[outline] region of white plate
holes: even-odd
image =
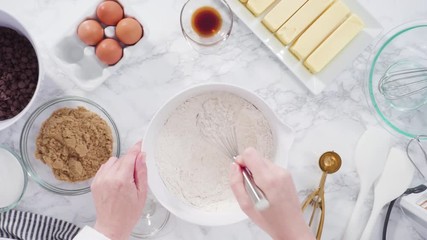
[[[245,23],[248,27],[290,70],[313,94],[318,94],[347,67],[351,64],[354,59],[382,32],[383,28],[368,11],[355,0],[340,0],[349,7],[351,11],[361,17],[365,24],[365,27],[361,33],[357,35],[355,39],[324,68],[321,72],[314,74],[310,73],[299,60],[298,60],[288,51],[288,47],[284,46],[261,22],[265,15],[272,7],[256,18],[239,0],[228,0],[228,3],[233,11],[240,20]]]
[[[188,99],[195,96],[213,91],[223,91],[231,93],[241,97],[254,105],[261,111],[268,121],[272,129],[274,141],[276,147],[273,160],[277,164],[283,167],[287,166],[288,158],[288,153],[294,138],[294,132],[287,126],[281,122],[270,108],[263,100],[253,93],[236,86],[217,83],[219,84],[205,84],[190,88],[178,94],[171,99],[156,113],[149,126],[144,138],[143,149],[147,153],[148,183],[152,192],[161,204],[174,215],[182,219],[195,224],[209,226],[213,226],[226,225],[238,222],[247,218],[245,214],[239,208],[226,212],[207,212],[190,205],[184,202],[168,190],[163,181],[159,173],[155,159],[155,145],[158,134],[166,121],[174,110]]]

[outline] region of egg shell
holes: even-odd
[[[115,1],[109,0],[110,1],[105,1],[99,4],[96,10],[96,14],[99,20],[103,23],[108,26],[116,25],[124,16],[124,12],[123,8],[119,3]]]
[[[96,55],[100,61],[107,65],[113,65],[120,61],[123,55],[123,50],[118,41],[114,39],[109,38],[102,40],[97,46],[95,52]]]
[[[103,39],[104,35],[104,30],[99,22],[95,20],[86,20],[79,24],[77,31],[77,34],[82,41],[86,44],[89,45],[95,45],[97,44]]]
[[[123,19],[117,24],[117,26],[115,32],[116,33],[116,37],[123,43],[128,45],[132,45],[136,43],[142,38],[144,33],[142,25],[135,19],[133,18],[128,17]]]

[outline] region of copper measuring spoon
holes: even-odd
[[[309,204],[313,206],[313,208],[310,219],[309,224],[310,228],[312,226],[314,217],[319,208],[321,212],[320,219],[316,235],[316,239],[321,239],[325,215],[325,205],[324,190],[327,174],[331,174],[336,172],[340,169],[342,162],[341,157],[336,153],[332,151],[324,152],[319,159],[319,165],[323,173],[320,182],[319,187],[308,196],[305,200],[302,206],[303,212],[307,208]]]

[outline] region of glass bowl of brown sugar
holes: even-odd
[[[79,195],[89,192],[92,179],[101,165],[111,157],[120,157],[120,139],[118,129],[112,118],[103,107],[88,99],[70,96],[52,100],[42,105],[33,112],[25,124],[21,136],[20,145],[21,155],[26,169],[31,178],[44,188],[55,193],[63,195]]]

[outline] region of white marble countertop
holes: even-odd
[[[123,150],[127,148],[143,135],[149,121],[158,108],[170,97],[181,90],[198,83],[215,82],[232,83],[253,91],[267,101],[280,118],[296,131],[296,139],[291,150],[289,166],[295,179],[301,200],[318,185],[321,173],[316,163],[322,150],[335,150],[341,153],[344,165],[339,172],[328,177],[326,191],[326,205],[327,211],[323,239],[340,239],[355,202],[359,188],[359,180],[352,161],[352,156],[356,142],[367,126],[377,124],[366,103],[363,87],[366,81],[364,73],[369,53],[369,48],[358,57],[349,68],[345,71],[319,95],[313,96],[288,70],[248,29],[242,22],[236,20],[231,37],[227,42],[227,52],[221,55],[201,56],[189,47],[181,34],[179,24],[179,13],[184,0],[157,1],[153,0],[129,0],[131,6],[144,21],[151,34],[152,47],[143,55],[134,54],[130,60],[95,91],[88,93],[81,90],[56,66],[49,56],[52,51],[52,40],[79,20],[94,0],[0,0],[0,9],[5,10],[20,19],[28,28],[42,48],[42,59],[46,74],[41,85],[41,90],[30,112],[49,99],[65,95],[77,95],[90,98],[106,108],[115,120],[120,131]],[[94,222],[95,213],[90,194],[74,197],[59,196],[45,190],[30,180],[26,193],[18,208],[67,220],[82,226]],[[211,228],[194,225],[173,217],[157,239],[270,239],[258,227],[248,221],[229,226]],[[427,16],[427,3],[423,0],[379,0],[375,1],[361,0],[362,4],[372,12],[387,30],[408,20]],[[389,234],[394,235],[391,239],[423,239],[396,213],[392,220]],[[19,152],[19,141],[21,130],[29,113],[25,117],[7,129],[0,132],[0,142]],[[373,239],[380,239],[379,221]]]

